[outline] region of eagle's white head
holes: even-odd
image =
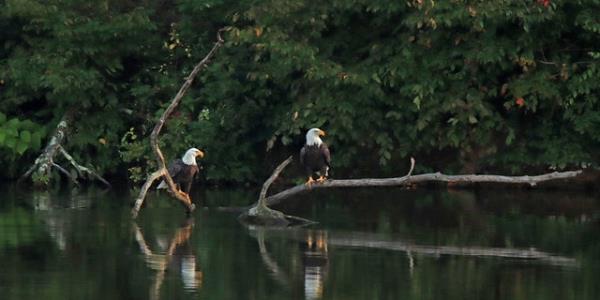
[[[321,136],[325,136],[325,132],[322,130],[318,128],[312,128],[311,130],[310,128],[306,134],[306,145],[310,146],[315,145],[320,146],[323,142],[320,137]]]
[[[201,150],[200,150],[196,148],[189,148],[185,153],[182,158],[182,160],[185,164],[190,165],[197,165],[196,158],[197,157],[203,158],[204,154]]]

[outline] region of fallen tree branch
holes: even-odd
[[[55,162],[56,156],[60,153],[75,169],[78,175],[86,174],[100,181],[108,187],[111,187],[110,183],[103,178],[98,174],[92,170],[79,164],[72,156],[68,154],[62,145],[66,137],[67,132],[71,122],[72,122],[74,109],[70,109],[63,117],[59,123],[50,139],[40,156],[35,160],[33,165],[19,178],[18,183],[20,183],[27,178],[31,177],[33,183],[37,186],[48,186],[50,181],[51,171],[54,168],[64,175],[73,183],[77,185],[79,184],[76,177],[67,170]]]
[[[258,225],[281,226],[286,226],[291,224],[298,225],[303,225],[316,223],[316,222],[306,219],[298,217],[287,215],[279,211],[268,208],[266,201],[266,195],[270,186],[288,164],[292,161],[293,157],[290,156],[277,166],[271,175],[263,184],[259,197],[259,199],[255,205],[240,215],[239,218],[242,222]]]
[[[136,218],[145,198],[147,191],[154,181],[161,177],[167,183],[168,189],[175,198],[186,208],[189,214],[196,208],[187,194],[180,191],[176,186],[166,167],[164,157],[159,147],[158,140],[158,136],[167,119],[179,104],[181,100],[193,82],[198,73],[207,65],[209,61],[215,54],[218,49],[223,46],[224,42],[221,36],[221,32],[226,30],[222,29],[217,32],[217,40],[212,48],[209,52],[193,69],[187,77],[186,80],[172,100],[170,104],[157,122],[150,136],[150,140],[151,146],[156,158],[158,170],[149,175],[143,186],[132,210],[132,217]]]
[[[71,182],[75,184],[75,185],[79,185],[79,183],[75,177],[76,176],[74,176],[61,166],[56,163],[53,162],[52,165],[55,168],[60,172],[64,174],[65,176],[71,180]]]
[[[268,197],[265,200],[265,205],[270,206],[280,203],[282,200],[301,193],[316,189],[331,188],[362,187],[406,186],[420,183],[435,182],[443,182],[457,184],[490,183],[519,184],[523,184],[531,186],[535,186],[540,183],[553,180],[566,179],[575,177],[582,174],[582,170],[562,172],[556,172],[533,176],[474,175],[446,175],[439,172],[415,175],[411,175],[414,165],[414,159],[411,158],[411,167],[409,172],[406,176],[390,178],[374,178],[352,179],[328,180],[319,184],[314,184],[309,187],[303,184],[295,186]]]
[[[110,188],[111,184],[101,176],[92,170],[88,168],[77,163],[77,161],[60,145],[59,144],[59,149],[61,153],[67,160],[75,169],[79,175],[87,174],[89,176],[98,180],[108,187]]]

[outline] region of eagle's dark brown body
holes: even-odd
[[[199,171],[199,167],[196,165],[188,165],[184,163],[182,159],[177,159],[172,161],[168,168],[169,174],[173,179],[175,183],[179,186],[179,189],[188,194],[189,194],[195,176]]]
[[[328,177],[328,171],[330,167],[331,159],[330,152],[327,145],[324,142],[319,145],[304,145],[300,152],[300,160],[305,170],[307,176],[312,177],[314,173],[318,173],[319,176],[324,177]]]

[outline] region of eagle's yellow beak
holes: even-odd
[[[319,136],[325,136],[326,134],[326,132],[322,130],[319,130]]]
[[[205,154],[203,154],[205,153],[199,150],[196,154],[197,157],[203,158]]]

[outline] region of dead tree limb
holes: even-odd
[[[105,179],[101,176],[92,170],[86,167],[79,164],[63,147],[59,145],[59,148],[60,152],[63,156],[75,169],[80,176],[85,174],[89,176],[90,177],[94,178],[101,182],[105,185],[110,188],[111,184]]]
[[[198,73],[205,67],[215,54],[219,48],[223,46],[224,42],[221,36],[221,32],[226,30],[222,29],[217,32],[217,40],[212,48],[206,56],[194,67],[177,93],[172,100],[170,104],[157,122],[150,136],[150,140],[151,146],[156,158],[158,170],[149,175],[143,186],[132,210],[132,217],[136,218],[145,198],[147,191],[154,181],[161,177],[167,183],[170,193],[186,208],[188,213],[192,212],[196,208],[187,194],[179,190],[167,170],[164,157],[159,147],[159,134],[166,121],[181,101],[183,97],[193,82]]]
[[[352,179],[328,180],[320,184],[314,184],[309,187],[305,185],[298,185],[280,192],[265,199],[265,204],[269,206],[277,204],[283,200],[297,194],[316,189],[329,188],[364,187],[406,186],[422,183],[433,182],[442,182],[458,184],[489,183],[517,184],[535,186],[540,183],[548,181],[572,178],[582,174],[582,170],[562,172],[556,172],[532,176],[473,175],[446,175],[439,172],[415,175],[411,175],[414,165],[414,161],[411,157],[411,168],[409,172],[406,176],[390,178],[374,178]]]
[[[39,186],[47,186],[50,179],[50,173],[54,163],[54,159],[60,146],[65,138],[68,127],[71,120],[71,113],[66,113],[59,122],[52,136],[43,151],[34,162],[34,163],[18,180],[19,183],[25,180],[31,176],[34,185]]]
[[[43,187],[49,184],[52,168],[54,168],[64,175],[73,183],[78,185],[77,177],[72,174],[66,169],[55,162],[58,154],[61,154],[75,169],[80,176],[85,174],[100,181],[108,187],[111,187],[110,183],[101,176],[89,168],[82,166],[70,155],[66,151],[62,145],[65,139],[73,118],[73,108],[66,113],[58,124],[53,134],[43,151],[35,161],[33,165],[18,179],[19,183],[30,177],[34,185]]]
[[[79,185],[79,183],[76,178],[75,176],[74,176],[61,166],[58,164],[53,162],[52,165],[55,168],[61,173],[63,173],[73,184],[78,185]]]
[[[256,204],[245,212],[240,215],[239,219],[244,222],[258,225],[281,226],[286,226],[293,223],[294,224],[304,225],[316,222],[309,220],[294,216],[286,215],[279,211],[268,208],[266,201],[266,195],[270,186],[288,164],[292,161],[293,157],[290,156],[277,166],[269,178],[264,183],[260,193],[259,198]]]

